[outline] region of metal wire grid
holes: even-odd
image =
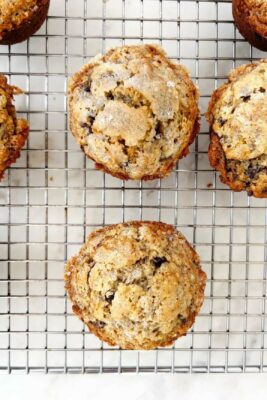
[[[78,148],[68,130],[65,95],[68,76],[79,69],[88,58],[109,48],[123,43],[156,42],[163,45],[170,57],[177,59],[187,66],[201,90],[200,108],[205,112],[211,91],[223,81],[231,67],[263,57],[262,53],[250,47],[233,28],[230,1],[118,0],[101,1],[83,0],[70,1],[54,0],[51,5],[49,18],[39,33],[24,43],[9,48],[0,46],[0,71],[10,77],[10,82],[25,89],[25,95],[17,99],[17,107],[28,117],[31,127],[30,137],[19,161],[9,170],[0,186],[0,372],[24,371],[89,373],[116,372],[259,372],[267,370],[266,264],[266,201],[246,197],[245,193],[234,193],[219,182],[207,159],[208,136],[206,123],[202,116],[202,131],[192,148],[189,156],[182,160],[169,178],[146,183],[122,182],[94,169],[93,165]],[[205,303],[193,328],[186,337],[179,339],[173,347],[147,352],[123,351],[103,344],[91,334],[73,314],[66,297],[62,280],[64,261],[77,251],[89,232],[99,226],[131,219],[145,219],[160,220],[176,225],[195,246],[201,257],[203,267],[208,275]]]

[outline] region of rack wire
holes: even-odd
[[[262,372],[267,370],[266,266],[267,256],[266,201],[247,197],[246,193],[235,193],[220,183],[207,158],[208,131],[204,116],[211,93],[226,77],[232,67],[264,57],[264,53],[250,47],[235,30],[232,18],[230,1],[122,0],[59,0],[51,2],[49,17],[40,31],[26,42],[10,47],[0,46],[0,71],[9,77],[9,81],[25,89],[25,95],[16,99],[16,107],[28,118],[31,128],[29,139],[19,161],[8,170],[0,186],[0,372],[88,373],[127,372]],[[67,79],[89,58],[115,45],[154,42],[162,45],[170,57],[186,65],[201,91],[202,126],[200,135],[192,146],[190,155],[181,161],[168,179],[147,182],[123,182],[95,170],[93,165],[79,149],[68,129],[66,102]],[[173,224],[187,236],[201,256],[203,266],[208,276],[205,303],[192,330],[172,347],[148,352],[124,351],[104,344],[94,337],[73,314],[65,293],[63,279],[64,262],[80,248],[88,233],[97,227],[132,219],[160,220]]]

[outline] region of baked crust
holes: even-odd
[[[267,198],[267,156],[266,152],[267,146],[266,138],[267,126],[267,60],[262,60],[253,64],[244,65],[232,71],[228,78],[228,82],[223,85],[213,93],[206,116],[210,126],[210,143],[208,152],[210,163],[220,174],[221,181],[229,186],[232,190],[237,191],[246,190],[248,194],[256,197],[263,198]]]
[[[37,31],[38,31],[44,22],[47,16],[49,8],[50,0],[18,0],[11,3],[6,0],[0,0],[0,44],[5,45],[10,45],[21,42],[27,39]]]
[[[143,175],[141,179],[141,180],[145,181],[164,178],[165,177],[169,175],[175,167],[176,164],[178,160],[184,157],[189,154],[189,148],[190,146],[194,141],[200,130],[200,126],[199,119],[198,117],[195,122],[194,128],[192,131],[191,135],[190,135],[188,144],[183,150],[177,159],[174,160],[168,164],[167,163],[165,167],[161,172],[150,175]],[[121,173],[116,173],[111,170],[106,166],[102,164],[95,163],[95,165],[96,169],[101,170],[117,178],[124,180],[130,180],[129,175],[128,175]],[[94,161],[92,157],[91,157],[87,154],[88,157],[93,161]],[[84,152],[84,149],[82,145],[81,148]]]
[[[150,180],[164,177],[170,173],[177,161],[188,153],[190,145],[194,140],[199,131],[199,110],[197,104],[198,92],[184,67],[168,60],[163,50],[159,46],[145,45],[143,46],[125,46],[120,48],[112,49],[104,56],[98,56],[72,77],[69,84],[69,119],[71,131],[84,152],[90,158],[96,163],[96,167],[120,179],[135,179]],[[168,110],[170,117],[165,118]]]
[[[242,36],[248,40],[253,46],[259,48],[260,50],[267,51],[267,4],[265,0],[233,0],[232,4],[233,16],[237,27]]]
[[[14,86],[8,85],[6,77],[0,74],[0,180],[1,180],[6,169],[19,158],[21,149],[24,145],[27,138],[29,130],[27,121],[23,119],[17,119],[15,107],[12,103],[13,95],[22,93],[20,89]]]
[[[147,222],[135,221],[122,224],[109,226],[95,231],[89,235],[85,244],[81,249],[78,255],[70,259],[65,267],[65,280],[67,292],[73,304],[73,311],[88,327],[97,337],[111,345],[117,345],[125,349],[152,349],[158,346],[169,346],[179,337],[185,335],[192,325],[203,303],[206,275],[201,269],[198,256],[182,234],[177,231],[170,225],[158,222]]]

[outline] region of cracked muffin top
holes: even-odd
[[[15,107],[12,103],[13,95],[22,93],[22,91],[16,87],[8,85],[7,80],[4,75],[0,75],[0,181],[3,176],[4,170],[20,156],[20,150],[23,146],[28,136],[28,124],[26,120],[22,119],[17,119]]]
[[[233,16],[236,26],[243,37],[253,46],[263,51],[267,51],[267,0],[233,0],[232,5]]]
[[[162,177],[169,173],[178,159],[188,153],[188,147],[192,142],[199,129],[198,124],[199,112],[197,104],[198,92],[184,67],[169,60],[160,46],[143,45],[141,46],[126,46],[110,50],[106,55],[96,57],[71,79],[69,85],[69,100],[70,124],[72,132],[88,157],[94,160],[98,167],[115,176],[124,179],[152,179]]]
[[[0,44],[6,45],[10,45],[21,42],[27,39],[37,31],[41,26],[46,18],[48,12],[50,0],[0,0]]]
[[[224,155],[226,163],[226,167],[229,173],[234,172],[233,180],[242,181],[243,183],[242,189],[246,188],[250,194],[267,194],[267,178],[266,174],[267,162],[267,60],[263,60],[256,63],[242,66],[233,71],[229,76],[229,81],[215,92],[212,97],[207,116],[211,126],[212,134],[216,134]],[[210,153],[215,149],[212,146]]]
[[[73,305],[73,311],[88,325],[89,329],[101,339],[112,345],[117,345],[126,349],[150,349],[160,346],[166,346],[172,344],[175,339],[185,334],[192,325],[199,311],[203,301],[206,275],[201,269],[198,256],[186,240],[184,236],[169,225],[157,222],[129,222],[108,227],[98,230],[89,235],[86,243],[82,248],[78,256],[72,258],[65,267],[65,276],[66,288]]]
[[[10,30],[17,26],[21,24],[26,20],[28,20],[38,7],[38,3],[40,3],[40,0],[0,0],[0,38],[1,34],[4,30]]]
[[[260,24],[267,25],[267,4],[266,0],[244,0],[247,7],[251,11],[248,16],[251,22],[253,22],[255,25]]]

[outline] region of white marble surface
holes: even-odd
[[[25,376],[18,376],[0,377],[1,399],[10,400],[62,400],[71,400],[75,399],[82,400],[106,400],[110,399],[119,400],[203,400],[235,400],[240,399],[244,400],[261,399],[265,399],[267,390],[267,381],[265,375],[257,375],[253,374],[249,375],[232,374],[226,375],[205,375],[201,374],[187,375],[167,375],[159,374],[153,376],[149,375],[111,376],[113,375],[101,376],[94,376],[90,375],[84,376],[75,376],[71,375],[67,376],[56,375],[44,376],[37,375],[24,377]]]

